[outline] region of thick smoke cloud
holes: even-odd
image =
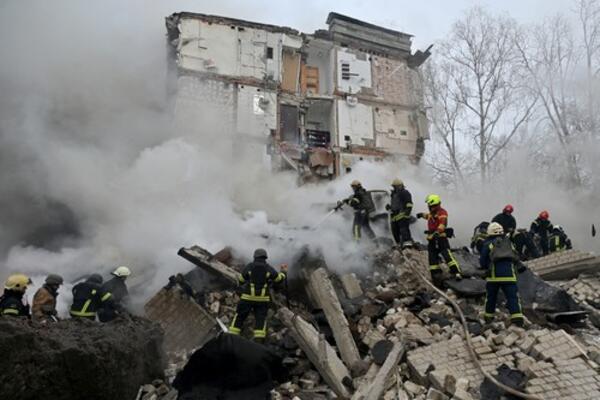
[[[0,280],[13,270],[31,274],[38,285],[46,273],[59,272],[70,282],[97,270],[107,276],[111,269],[120,264],[130,265],[135,273],[131,280],[137,302],[141,303],[165,282],[168,275],[193,268],[175,254],[179,247],[198,244],[214,252],[227,245],[233,246],[237,254],[247,258],[256,246],[268,247],[272,263],[287,262],[304,245],[322,249],[330,266],[342,270],[365,268],[363,249],[350,241],[350,220],[336,213],[316,231],[295,228],[316,225],[327,210],[314,205],[331,203],[350,194],[349,181],[361,179],[369,189],[387,189],[393,177],[402,176],[414,197],[417,211],[422,211],[425,194],[438,191],[424,170],[404,164],[361,164],[348,176],[331,183],[298,187],[292,174],[272,175],[265,164],[233,154],[231,139],[192,135],[174,127],[167,87],[166,55],[163,17],[173,11],[170,7],[153,8],[146,2],[97,2],[11,2],[0,4],[0,47],[4,54],[0,69],[0,238]],[[576,208],[577,200],[521,172],[518,153],[507,167],[509,179],[492,186],[482,196],[469,193],[441,193],[459,237],[455,244],[467,244],[473,225],[492,217],[507,201],[513,202],[521,225],[526,226],[541,208],[548,208],[573,236],[575,243],[589,249],[588,215]],[[422,237],[423,222],[413,227],[416,238]],[[69,285],[62,289],[64,302],[68,300]]]

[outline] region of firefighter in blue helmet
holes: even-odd
[[[287,265],[283,264],[280,267],[281,272],[278,272],[266,262],[267,258],[267,252],[263,249],[256,249],[254,253],[254,261],[247,265],[239,277],[239,281],[242,291],[235,315],[229,328],[229,333],[238,335],[240,334],[245,320],[252,311],[255,319],[254,338],[261,343],[266,338],[267,328],[267,313],[271,302],[270,289],[273,284],[283,282],[286,278]]]
[[[506,298],[507,306],[510,313],[511,323],[522,327],[524,320],[517,285],[517,271],[515,263],[518,259],[510,238],[504,235],[504,230],[500,224],[494,222],[489,225],[487,233],[489,238],[482,247],[480,258],[480,264],[483,269],[487,270],[486,281],[486,295],[485,312],[484,317],[487,323],[491,322],[495,315],[498,292],[502,290]]]

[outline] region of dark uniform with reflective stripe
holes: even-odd
[[[496,236],[489,239],[484,243],[480,256],[480,266],[488,271],[486,281],[486,290],[485,317],[487,321],[493,319],[496,309],[497,298],[499,290],[502,290],[506,298],[507,306],[511,315],[511,321],[518,323],[522,323],[523,319],[522,309],[518,293],[517,282],[517,275],[514,261],[510,259],[504,259],[494,262],[492,260],[492,252],[497,241],[504,238]]]
[[[412,241],[410,230],[410,217],[413,206],[411,193],[403,187],[394,187],[391,193],[390,210],[390,223],[392,234],[396,243],[397,244]]]
[[[448,212],[440,206],[435,206],[430,208],[430,213],[424,216],[428,219],[428,229],[427,233],[429,266],[433,282],[438,282],[442,271],[440,265],[440,256],[445,261],[449,269],[452,274],[460,274],[461,271],[458,262],[451,252],[446,230],[448,223]]]
[[[532,234],[525,229],[519,229],[510,237],[513,243],[518,256],[521,261],[524,261],[540,257],[539,256],[539,252],[532,238]]]
[[[549,238],[549,251],[550,253],[562,251],[572,249],[572,245],[570,240],[567,235],[563,231],[558,229],[554,229],[552,234]]]
[[[103,303],[111,301],[111,293],[102,291],[100,284],[87,280],[74,286],[72,291],[73,295],[73,303],[70,310],[70,315],[75,318],[85,318],[95,320],[97,311]]]
[[[503,212],[498,214],[492,219],[492,223],[493,222],[499,223],[502,226],[505,233],[511,233],[515,231],[516,229],[516,221],[514,217],[510,214],[506,212]]]
[[[353,225],[353,236],[356,241],[359,241],[362,235],[362,231],[363,229],[369,238],[374,239],[375,235],[370,225],[369,216],[371,212],[375,211],[375,207],[370,193],[362,187],[358,187],[354,191],[353,195],[343,201],[345,203],[350,205],[355,211]]]
[[[25,294],[24,292],[7,289],[5,289],[3,294],[0,298],[0,315],[21,316],[30,316],[30,309],[29,305],[23,303],[23,297]]]
[[[242,292],[234,318],[229,328],[229,332],[233,334],[240,334],[245,320],[252,311],[255,319],[254,338],[262,339],[266,337],[267,327],[267,314],[271,300],[270,295],[270,286],[274,283],[282,282],[287,276],[282,272],[278,272],[266,262],[266,258],[255,258],[253,262],[247,265],[239,277],[239,282],[242,286]]]
[[[101,290],[106,295],[108,292],[111,296],[111,301],[102,302],[97,312],[99,320],[102,322],[108,322],[116,318],[118,314],[125,312],[124,303],[128,296],[128,289],[123,278],[115,276],[110,280],[103,284]]]
[[[539,235],[540,241],[540,246],[542,250],[543,255],[547,255],[549,252],[548,243],[549,245],[548,239],[553,230],[553,224],[548,220],[544,220],[538,217],[533,221],[531,225],[530,230],[533,234]]]

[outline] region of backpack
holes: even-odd
[[[503,260],[509,260],[513,261],[517,260],[517,256],[514,250],[512,242],[509,237],[502,237],[502,238],[493,242],[493,247],[491,251],[490,256],[492,262],[495,262]]]

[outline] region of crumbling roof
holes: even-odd
[[[287,27],[261,23],[227,17],[207,14],[188,12],[179,12],[167,17],[167,25],[169,28],[169,20],[178,20],[182,18],[187,18],[196,19],[210,23],[213,23],[227,25],[233,25],[241,27],[245,27],[266,30],[272,32],[278,32],[293,35],[300,35],[301,33],[297,30]]]
[[[360,20],[344,15],[334,12],[330,12],[326,21],[327,24],[331,24],[338,20],[347,22],[355,25],[359,25],[368,28],[394,35],[404,38],[410,38],[414,36],[412,35],[398,31],[387,28],[377,25]]]

